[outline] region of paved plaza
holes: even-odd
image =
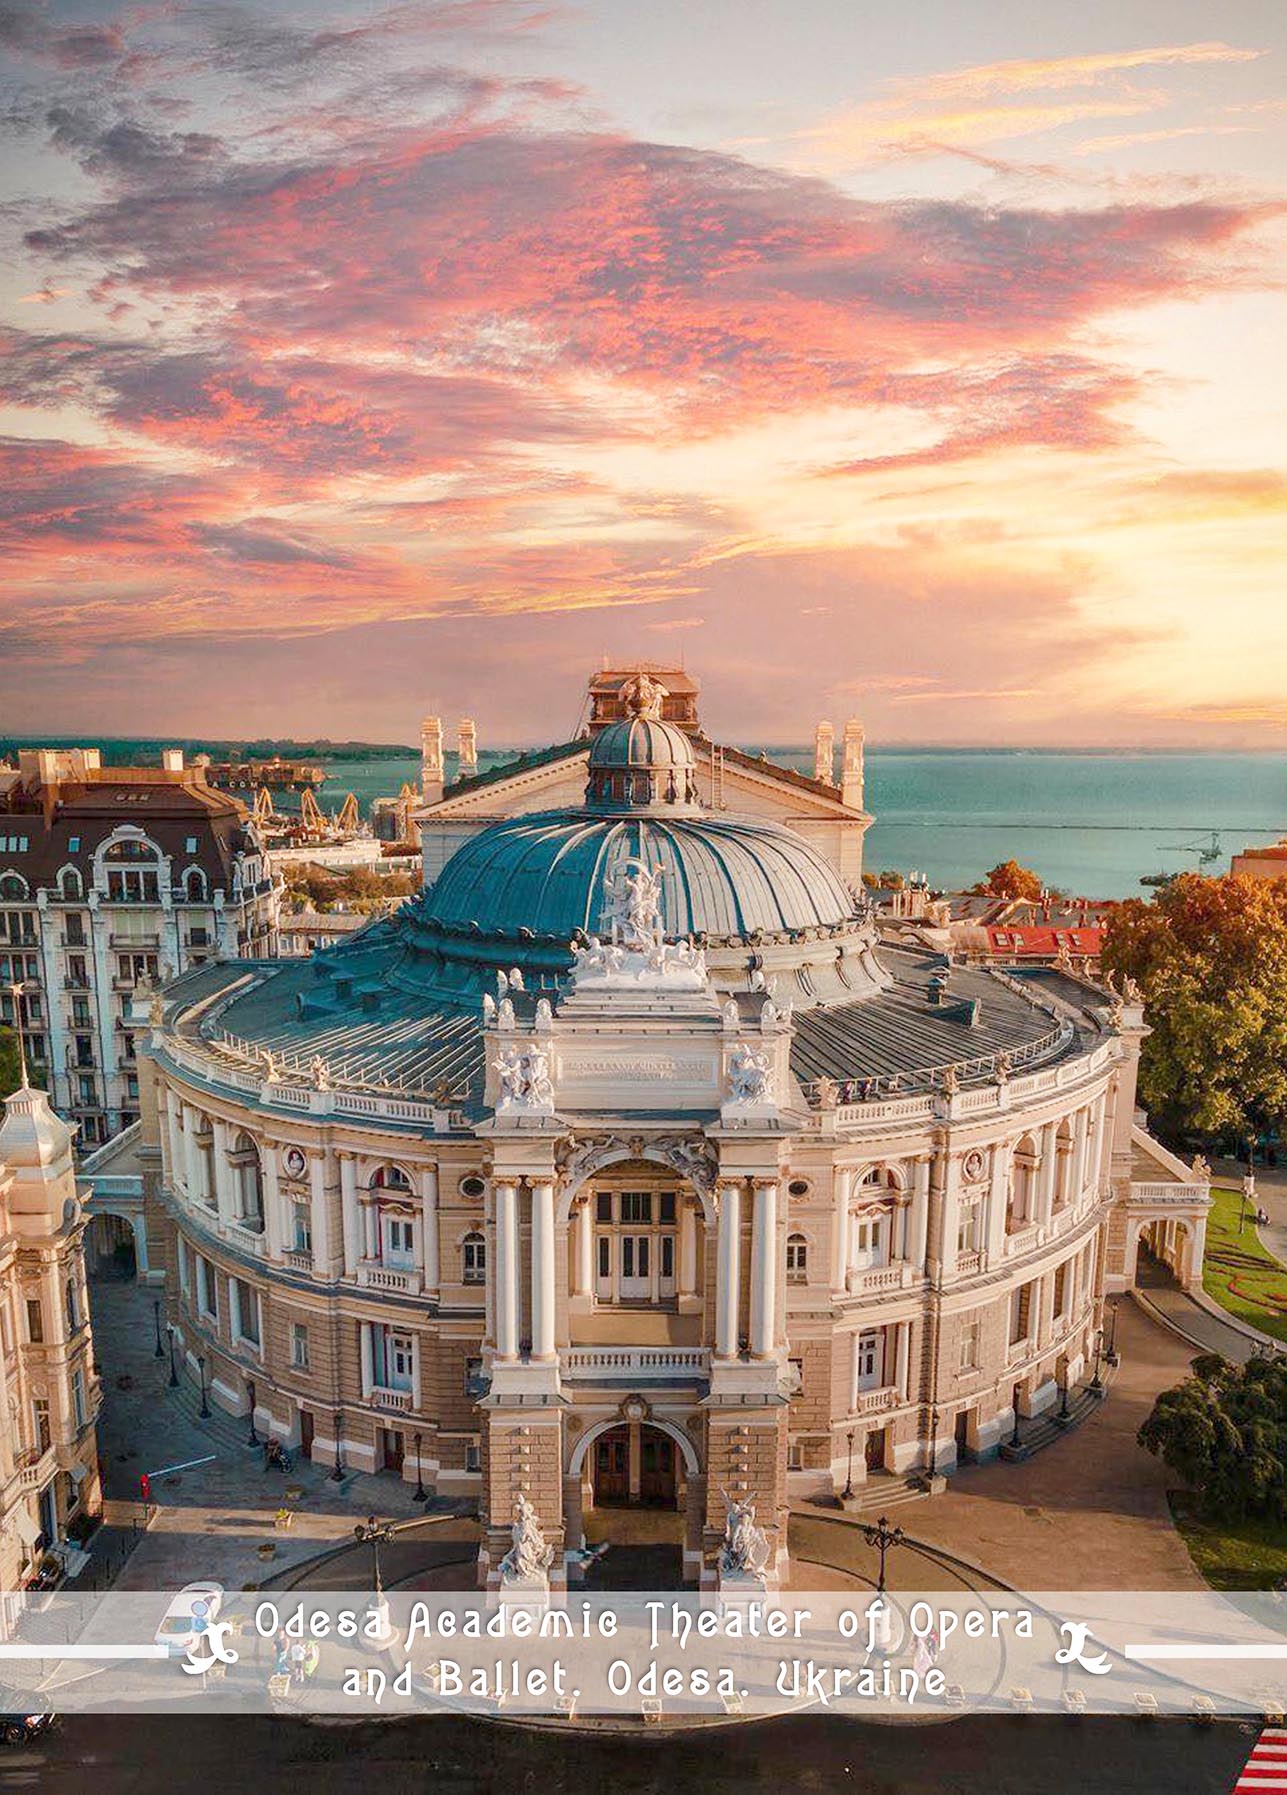
[[[413,1485],[391,1474],[350,1473],[336,1483],[326,1467],[299,1463],[288,1475],[264,1470],[263,1452],[248,1445],[248,1424],[212,1407],[211,1420],[199,1419],[199,1389],[181,1373],[179,1387],[171,1388],[169,1357],[155,1358],[154,1292],[131,1282],[98,1281],[90,1288],[96,1358],[102,1369],[104,1401],[99,1420],[101,1456],[110,1518],[128,1530],[140,1514],[139,1474],[211,1456],[213,1461],[152,1480],[153,1516],[114,1583],[120,1589],[171,1588],[199,1577],[213,1577],[231,1589],[262,1581],[351,1538],[354,1524],[369,1514],[395,1522],[444,1511],[450,1516],[459,1504],[413,1501]],[[276,1514],[283,1505],[293,1510],[288,1531],[277,1529]],[[272,1558],[260,1556],[260,1547],[272,1544]],[[460,1530],[449,1518],[441,1525]]]

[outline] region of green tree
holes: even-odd
[[[986,880],[973,887],[974,894],[989,895],[1006,899],[1022,899],[1037,900],[1041,898],[1044,887],[1040,876],[1011,859],[997,865],[988,873]]]
[[[1253,1516],[1284,1520],[1287,1509],[1287,1359],[1255,1357],[1239,1368],[1213,1353],[1194,1359],[1191,1376],[1178,1386],[1161,1393],[1137,1437],[1140,1445],[1163,1460],[1184,1482],[1204,1514],[1225,1519]]]
[[[6,1097],[19,1087],[21,1074],[19,1047],[15,1031],[9,1028],[0,1027],[0,1098]]]
[[[1142,1050],[1140,1089],[1144,1103],[1170,1131],[1238,1142],[1252,1135],[1281,1132],[1287,1122],[1287,882],[1182,874],[1151,901],[1128,900],[1109,917],[1102,954],[1105,971],[1133,978],[1143,990],[1151,1032]]]

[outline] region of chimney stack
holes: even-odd
[[[842,800],[846,806],[860,810],[864,807],[864,732],[861,722],[852,717],[844,726],[841,792]]]
[[[815,780],[829,784],[834,784],[834,729],[830,722],[822,721],[817,724],[815,735]]]
[[[169,773],[183,773],[185,764],[183,749],[178,747],[166,747],[161,750],[161,762],[163,770]]]
[[[463,778],[476,776],[478,768],[476,734],[475,724],[473,718],[461,718],[458,727],[458,776]]]
[[[444,787],[443,727],[440,717],[430,716],[423,719],[421,727],[422,781],[422,794],[426,804],[438,803],[442,799]]]

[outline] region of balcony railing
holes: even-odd
[[[901,1288],[910,1280],[912,1272],[910,1262],[898,1262],[891,1265],[851,1271],[847,1277],[847,1289],[850,1294],[872,1294]]]
[[[369,1288],[409,1294],[419,1294],[423,1276],[418,1268],[394,1268],[373,1260],[361,1260],[357,1267],[357,1278],[359,1285]]]
[[[404,1413],[411,1412],[413,1405],[413,1393],[409,1390],[394,1389],[374,1385],[369,1392],[368,1401],[372,1407],[393,1412]]]
[[[593,1379],[629,1376],[690,1381],[707,1376],[709,1364],[708,1350],[704,1348],[625,1346],[583,1346],[566,1348],[561,1355],[563,1374],[571,1378]]]
[[[867,1390],[859,1391],[856,1396],[853,1411],[856,1415],[865,1415],[884,1412],[897,1408],[903,1401],[902,1393],[896,1385],[887,1385]]]
[[[311,1250],[290,1249],[283,1252],[283,1261],[288,1268],[303,1272],[311,1272],[313,1268],[313,1255]]]

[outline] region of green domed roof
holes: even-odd
[[[856,902],[833,867],[800,835],[768,821],[652,811],[602,815],[586,810],[564,810],[522,816],[497,823],[464,843],[447,862],[434,885],[415,903],[416,921],[491,935],[529,930],[536,936],[568,941],[579,931],[589,935],[605,932],[605,906],[618,874],[632,858],[661,871],[663,933],[672,939],[694,934],[743,938],[755,932],[776,933],[847,924],[855,916]]]

